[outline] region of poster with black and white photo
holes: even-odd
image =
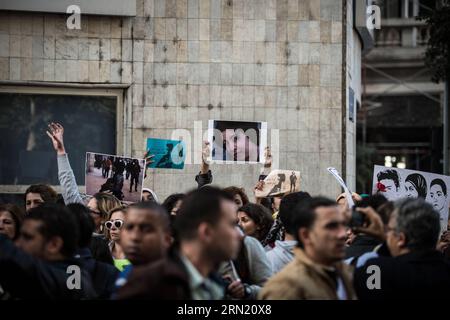
[[[300,191],[300,172],[291,170],[275,170],[270,172],[268,176],[264,179],[264,185],[262,190],[255,189],[255,196],[259,198],[267,197],[271,197],[279,195],[291,193]]]
[[[420,197],[424,199],[429,203],[433,205],[434,209],[439,212],[441,223],[441,231],[447,231],[449,199],[448,192],[450,185],[450,177],[433,173],[388,167],[375,165],[374,168],[372,190],[372,194],[379,193],[383,194],[388,200],[394,201],[398,199],[407,197],[412,198]]]
[[[264,151],[267,145],[267,122],[235,121],[209,120],[208,127],[208,138],[211,148],[211,161],[217,163],[264,163]]]

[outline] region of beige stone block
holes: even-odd
[[[210,30],[209,32],[210,27],[210,23],[209,19],[199,19],[199,40],[210,40]]]
[[[9,70],[10,66],[10,63],[9,58],[3,57],[1,57],[0,60],[0,80],[9,80],[10,76]]]
[[[332,35],[331,28],[331,22],[329,21],[321,21],[320,24],[320,37],[321,43],[327,43],[325,44],[331,43],[331,33]]]
[[[309,42],[320,42],[321,38],[321,32],[320,25],[320,21],[309,21]]]
[[[44,60],[44,81],[54,81],[55,77],[55,61],[53,60]]]
[[[287,25],[286,21],[281,21],[277,20],[276,25],[276,41],[283,41],[283,42],[287,40]]]
[[[66,65],[67,61],[65,60],[56,60],[55,63],[55,81],[64,82],[66,81],[66,70],[67,66]]]
[[[20,80],[21,70],[21,63],[20,58],[10,58],[9,76],[10,80]]]
[[[221,35],[220,39],[226,41],[232,41],[233,39],[233,20],[229,19],[222,19],[221,22],[221,31],[220,29]]]
[[[188,18],[198,18],[199,16],[199,0],[188,0]]]
[[[19,35],[10,35],[10,40],[9,49],[10,51],[9,56],[11,57],[15,57],[19,58],[21,55],[21,36]]]
[[[275,0],[266,0],[266,20],[276,20],[277,16],[277,9],[276,4],[277,6],[277,1]]]
[[[199,17],[202,18],[209,18],[210,16],[210,0],[199,0]]]
[[[32,37],[30,36],[21,36],[20,45],[20,56],[24,58],[31,58],[32,56]]]

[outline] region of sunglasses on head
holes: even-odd
[[[116,229],[120,229],[123,225],[124,221],[119,219],[115,220],[110,220],[105,222],[105,227],[109,230],[111,230],[114,226]]]

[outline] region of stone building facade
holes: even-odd
[[[1,88],[5,93],[10,86],[48,89],[52,87],[110,90],[119,96],[121,110],[117,124],[117,153],[142,157],[147,137],[171,138],[174,129],[187,129],[193,134],[190,146],[191,163],[200,151],[199,135],[194,138],[194,122],[201,121],[202,129],[207,130],[207,119],[267,121],[269,130],[268,139],[274,138],[272,148],[280,169],[300,170],[301,174],[301,188],[312,193],[335,197],[341,190],[326,168],[332,166],[343,172],[350,186],[354,188],[355,172],[355,121],[349,121],[349,85],[356,96],[360,95],[360,59],[364,44],[353,24],[354,4],[350,0],[137,0],[135,16],[81,14],[81,30],[67,30],[66,25],[67,13],[0,11],[0,72]],[[145,183],[163,198],[171,193],[184,191],[195,186],[194,176],[199,170],[199,164],[188,164],[184,170],[150,170]],[[250,194],[263,165],[213,165],[214,184],[244,186]]]

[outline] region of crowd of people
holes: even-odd
[[[10,204],[0,204],[0,299],[158,299],[230,300],[283,299],[322,299],[351,300],[355,299],[442,298],[450,286],[450,232],[441,232],[439,215],[435,208],[419,197],[410,197],[392,203],[380,193],[370,196],[352,195],[356,207],[350,209],[344,194],[333,199],[312,195],[306,191],[285,193],[266,198],[258,198],[252,203],[245,189],[234,186],[220,188],[212,185],[213,173],[206,159],[210,146],[205,142],[200,172],[195,178],[198,187],[185,193],[174,193],[162,201],[151,189],[143,188],[142,201],[126,206],[111,193],[101,192],[89,197],[80,193],[63,142],[64,129],[60,124],[50,123],[48,133],[56,153],[61,197],[48,185],[32,185],[25,192],[25,208]],[[150,149],[145,157],[147,164],[153,162]],[[254,189],[262,189],[264,182],[259,178]],[[104,165],[104,177],[110,174]],[[363,223],[354,222],[357,216]]]

